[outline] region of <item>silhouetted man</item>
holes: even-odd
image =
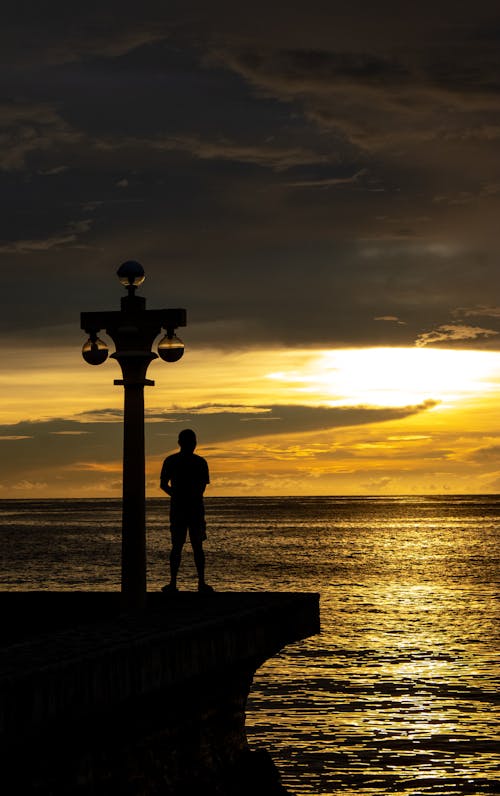
[[[188,530],[198,577],[198,592],[213,592],[212,587],[205,583],[204,573],[205,567],[205,557],[203,549],[203,542],[206,538],[206,531],[203,496],[206,486],[209,482],[209,472],[206,460],[194,453],[197,442],[195,433],[190,429],[184,429],[179,433],[178,440],[180,451],[167,457],[164,461],[161,472],[160,486],[170,497],[170,526],[172,545],[170,556],[170,583],[163,587],[164,592],[178,592],[176,582],[183,549]]]

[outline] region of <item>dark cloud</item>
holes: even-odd
[[[476,449],[469,454],[468,459],[479,464],[488,464],[492,463],[497,464],[500,462],[500,445],[489,445]]]
[[[284,405],[271,407],[249,413],[207,410],[208,407],[196,408],[188,412],[171,412],[164,414],[150,415],[148,419],[159,421],[166,418],[170,424],[173,420],[182,425],[194,425],[206,444],[217,441],[235,440],[263,435],[276,435],[297,433],[383,422],[407,417],[432,408],[437,404],[433,401],[428,401],[420,405],[394,408],[352,407],[311,407],[296,405]],[[168,429],[167,433],[171,435],[179,432]],[[150,433],[154,434],[154,423]]]
[[[24,170],[27,165],[27,159],[30,154],[57,150],[62,147],[81,141],[83,135],[73,129],[59,114],[54,106],[49,103],[43,103],[15,101],[4,101],[0,106],[0,169],[7,171]]]
[[[497,120],[500,104],[498,96],[500,60],[497,49],[492,47],[488,57],[482,52],[472,52],[468,47],[469,64],[459,62],[463,52],[457,47],[447,57],[428,49],[424,55],[415,49],[390,57],[370,52],[356,52],[309,50],[281,51],[275,49],[220,54],[228,66],[254,85],[256,89],[289,101],[299,101],[312,119],[327,130],[336,130],[354,145],[369,149],[403,144],[416,140],[429,141],[445,135],[449,138],[463,139],[465,134],[489,138],[493,136],[494,125],[485,125],[484,112],[491,112]]]
[[[140,46],[164,37],[169,26],[161,17],[160,4],[146,0],[140,6],[127,0],[96,3],[90,1],[81,6],[50,0],[42,6],[32,2],[22,2],[11,6],[5,15],[2,33],[2,43],[5,60],[10,64],[37,66],[41,64],[65,64],[98,56],[117,57]],[[179,7],[177,3],[171,2],[169,12],[173,20]]]
[[[500,202],[500,125],[498,31],[496,4],[420,3],[410,8],[395,2],[369,4],[358,1],[346,5],[313,3],[301,9],[275,4],[165,3],[28,4],[29,12],[11,4],[0,33],[5,67],[0,78],[5,99],[0,106],[1,180],[5,200],[0,227],[0,252],[9,300],[0,320],[1,328],[30,336],[32,329],[75,323],[81,309],[112,308],[117,301],[113,272],[119,263],[132,257],[144,263],[149,277],[145,291],[151,305],[187,306],[191,325],[187,334],[193,345],[412,345],[417,340],[440,344],[452,339],[451,328],[477,327],[482,333],[454,336],[455,344],[498,347],[498,315],[476,325],[455,314],[457,307],[487,307],[500,288],[497,261]],[[50,332],[40,331],[36,342],[44,346]],[[373,319],[398,318],[391,324]]]
[[[77,244],[81,236],[88,232],[92,224],[92,219],[83,219],[78,221],[68,222],[65,229],[57,233],[41,239],[16,240],[1,244],[0,242],[0,254],[26,254],[57,249],[68,246],[73,247]]]
[[[177,436],[182,427],[195,428],[202,447],[263,436],[274,436],[347,427],[401,419],[431,409],[436,403],[429,401],[419,405],[395,408],[349,407],[332,408],[299,406],[275,406],[245,410],[242,406],[233,411],[209,405],[200,406],[187,410],[148,414],[146,425],[148,456],[159,456],[177,447]],[[0,468],[0,484],[16,483],[20,480],[37,481],[51,476],[51,470],[60,470],[59,478],[63,477],[64,470],[93,473],[107,472],[106,465],[111,462],[118,462],[117,472],[121,471],[122,411],[109,408],[86,413],[79,419],[56,419],[41,421],[26,421],[0,427],[0,446],[3,452]]]
[[[284,146],[277,146],[270,143],[259,144],[253,143],[235,142],[223,137],[215,140],[206,140],[193,136],[179,136],[173,137],[146,139],[122,139],[118,142],[112,141],[98,141],[99,148],[105,151],[109,151],[121,148],[138,151],[169,152],[179,152],[201,160],[218,161],[230,161],[237,164],[249,164],[271,169],[278,172],[286,171],[295,167],[326,162],[326,155],[302,147]]]

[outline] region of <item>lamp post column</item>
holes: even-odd
[[[146,570],[146,515],[145,470],[144,399],[144,385],[154,385],[154,382],[145,378],[146,369],[155,355],[151,354],[144,357],[136,358],[131,362],[118,354],[114,356],[119,360],[123,374],[123,380],[115,380],[115,384],[122,384],[124,388],[123,476],[121,588],[125,610],[144,608],[147,593]]]

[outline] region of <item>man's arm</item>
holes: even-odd
[[[170,483],[169,485],[170,479],[170,474],[168,470],[167,464],[165,460],[162,467],[160,479],[160,487],[164,492],[170,496],[172,495],[172,489]]]
[[[209,471],[207,462],[203,458],[203,477],[202,494],[204,494],[206,487],[210,482]]]

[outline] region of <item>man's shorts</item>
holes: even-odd
[[[171,507],[170,514],[170,528],[172,543],[179,545],[183,545],[186,541],[188,530],[191,544],[198,544],[206,539],[206,525],[203,505],[195,508],[191,507],[187,510],[177,507]]]

